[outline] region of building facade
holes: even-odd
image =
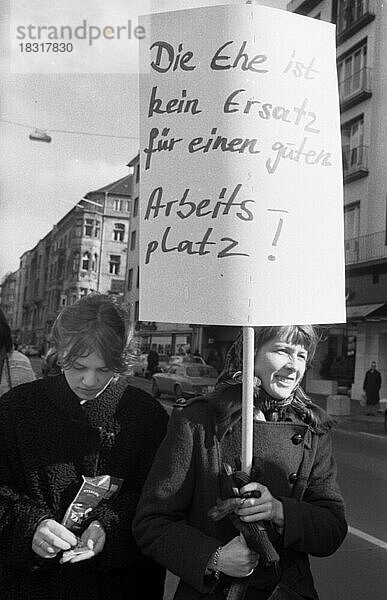
[[[327,340],[320,355],[319,372],[325,377],[352,383],[352,398],[360,398],[365,373],[371,361],[376,360],[384,381],[380,395],[387,397],[387,227],[386,219],[387,189],[386,165],[387,157],[387,80],[386,76],[387,56],[387,5],[378,0],[292,0],[287,7],[289,11],[336,23],[337,68],[341,117],[344,194],[347,312],[347,325],[333,325],[327,333]]]
[[[124,301],[129,314],[129,319],[134,325],[136,336],[139,340],[140,352],[147,353],[151,349],[155,350],[162,356],[172,355],[181,351],[186,351],[189,347],[193,351],[198,348],[198,342],[201,328],[188,324],[149,322],[139,321],[139,310],[140,304],[139,291],[141,272],[139,260],[139,236],[140,202],[145,199],[140,199],[140,160],[138,154],[128,164],[132,177],[132,211],[130,223],[127,268],[125,283]],[[153,289],[148,290],[148,294],[153,294],[156,303],[158,294],[157,287],[157,281],[155,281]]]
[[[36,246],[21,256],[17,279],[13,333],[18,343],[36,345],[43,353],[47,348],[49,334],[53,323],[59,311],[65,306],[73,303],[82,296],[94,291],[110,294],[121,300],[123,299],[131,205],[131,176],[129,175],[98,190],[89,192],[72,210],[68,212]]]
[[[14,330],[16,317],[15,305],[17,289],[18,277],[18,273],[16,270],[15,272],[6,274],[3,279],[0,286],[0,305],[3,311],[5,317],[11,329]]]

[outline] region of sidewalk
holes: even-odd
[[[387,434],[384,428],[384,409],[382,412],[378,412],[375,416],[366,416],[367,407],[361,406],[359,401],[355,400],[351,400],[350,415],[339,415],[341,416],[332,415],[337,421],[336,429],[341,429],[350,430],[348,429],[358,430],[360,429],[366,432],[376,434],[385,434],[387,439]],[[326,410],[327,400],[327,396],[316,394],[309,394],[312,400],[323,409]]]

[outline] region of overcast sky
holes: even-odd
[[[113,71],[122,69],[113,49],[119,47],[108,41],[105,46],[96,43],[90,48],[84,64],[79,64],[80,73],[13,73],[15,52],[11,53],[8,32],[11,24],[67,22],[72,18],[78,23],[85,19],[90,23],[109,24],[131,20],[136,23],[138,14],[221,4],[245,4],[245,2],[219,0],[114,0],[106,4],[104,0],[34,0],[10,0],[11,11],[1,15],[1,84],[0,213],[0,281],[6,273],[18,269],[20,255],[31,248],[87,193],[128,174],[126,165],[138,152],[138,75],[132,65],[128,69],[131,73]],[[53,137],[50,144],[30,141],[28,136],[35,128],[46,130]],[[255,3],[284,9],[289,0],[267,0]],[[53,133],[53,129],[60,130],[102,134],[109,137],[85,135],[78,133]],[[94,70],[103,69],[110,72],[86,73],[88,63]],[[47,10],[51,10],[52,20],[48,21]],[[9,120],[31,128],[4,122]],[[18,61],[25,57],[18,53]]]

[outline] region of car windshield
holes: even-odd
[[[217,373],[215,369],[209,366],[199,365],[192,365],[194,366],[187,367],[186,371],[188,376],[193,377],[206,377],[215,378],[217,377]]]

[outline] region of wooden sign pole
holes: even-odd
[[[241,458],[242,470],[250,475],[252,465],[253,451],[253,391],[254,369],[254,328],[245,326],[243,329],[243,369],[242,392],[242,447]]]

